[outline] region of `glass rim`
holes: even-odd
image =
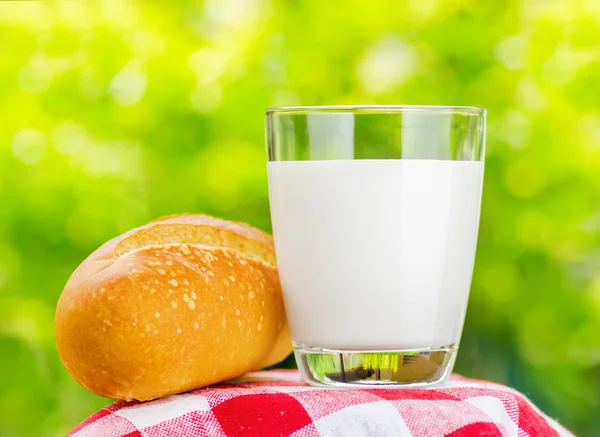
[[[325,106],[293,106],[268,108],[265,112],[266,116],[277,114],[311,114],[343,112],[358,113],[371,113],[375,114],[413,112],[451,113],[474,115],[486,115],[486,108],[471,106],[417,105],[327,105]]]

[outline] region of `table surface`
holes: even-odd
[[[488,382],[468,379],[454,374],[445,385],[430,389],[378,388],[345,389],[314,387],[304,384],[296,370],[273,370],[250,373],[242,377],[213,386],[145,403],[118,401],[97,412],[71,431],[70,437],[102,436],[107,437],[223,436],[227,437],[280,436],[310,437],[315,436],[358,436],[465,437],[469,436],[504,437],[536,437],[573,436],[570,432],[545,415],[522,394],[508,387]]]

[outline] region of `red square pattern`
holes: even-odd
[[[227,400],[214,407],[213,412],[227,436],[236,437],[287,436],[311,423],[311,419],[300,402],[288,394],[278,393],[276,394],[258,394],[241,396]]]
[[[452,400],[456,401],[459,400],[456,396],[435,390],[413,389],[387,389],[384,388],[380,389],[364,390],[374,394],[383,399],[390,400],[403,400],[407,399],[424,400],[436,401],[447,400]]]
[[[520,396],[516,396],[519,409],[519,428],[523,430],[530,437],[559,437],[557,431],[552,428],[544,418],[533,409],[533,407]]]

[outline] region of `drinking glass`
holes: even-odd
[[[476,249],[484,168],[485,130],[485,109],[471,107],[396,106],[332,106],[328,107],[291,107],[266,110],[269,192],[274,239],[281,285],[297,363],[304,380],[313,385],[366,386],[424,386],[445,382],[452,370],[458,348],[468,300]]]

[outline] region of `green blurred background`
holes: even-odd
[[[475,105],[488,108],[488,148],[481,229],[471,297],[457,369],[463,375],[505,383],[526,393],[539,407],[583,437],[600,435],[600,22],[600,3],[596,0],[499,0],[349,0],[342,2],[287,0],[211,0],[203,2],[158,2],[90,1],[0,2],[0,436],[60,436],[109,401],[86,392],[69,377],[57,357],[53,335],[54,306],[69,275],[88,254],[106,240],[163,214],[201,211],[270,229],[263,132],[263,109],[277,105],[374,103]]]

